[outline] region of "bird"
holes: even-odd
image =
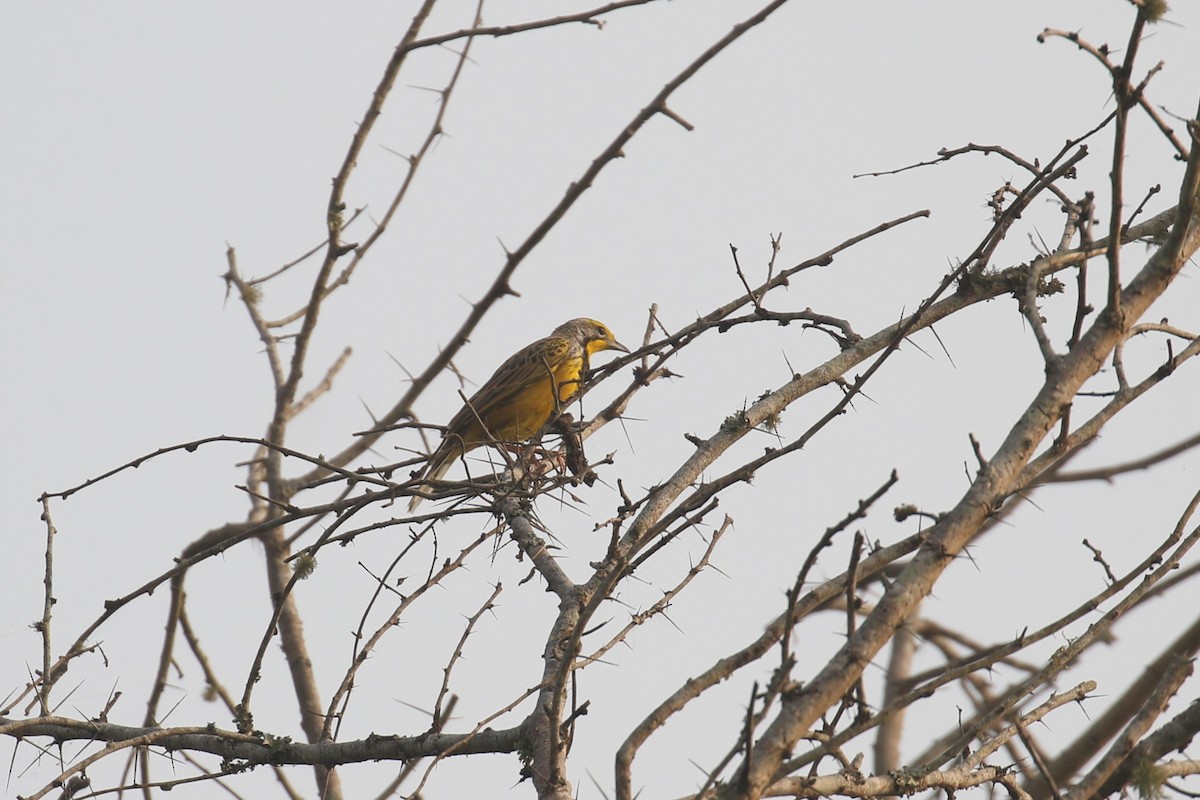
[[[592,318],[576,318],[559,325],[551,334],[528,345],[509,357],[453,417],[447,425],[441,442],[417,476],[416,480],[437,480],[445,474],[456,460],[477,447],[526,441],[542,430],[579,391],[590,357],[604,350],[631,351],[617,340],[608,326]],[[408,509],[413,512],[427,495],[420,494],[412,496]]]

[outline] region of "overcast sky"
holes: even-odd
[[[224,295],[225,248],[234,246],[244,275],[264,275],[321,242],[330,183],[413,3],[165,3],[12,4],[0,12],[0,219],[5,244],[0,279],[0,404],[4,425],[0,518],[6,561],[0,592],[0,676],[18,687],[41,656],[30,622],[41,617],[44,532],[36,500],[166,445],[217,434],[262,435],[273,401],[265,359],[242,307]],[[670,103],[695,129],[654,119],[515,275],[513,286],[456,362],[478,384],[509,353],[575,315],[595,316],[636,345],[652,302],[667,326],[683,325],[740,292],[728,246],[762,279],[772,233],[784,235],[780,264],[797,263],[883,221],[926,207],[932,214],[796,281],[775,303],[847,318],[865,335],[914,309],[987,230],[991,192],[1019,174],[1008,161],[977,155],[883,179],[852,176],[934,158],[939,148],[994,143],[1042,163],[1109,113],[1112,93],[1097,62],[1064,41],[1036,42],[1043,27],[1077,29],[1093,42],[1123,48],[1133,10],[1120,0],[989,3],[879,0],[852,4],[793,2],[701,71]],[[660,86],[758,4],[735,0],[679,0],[613,14],[602,29],[580,25],[475,43],[439,140],[387,236],[323,314],[308,378],[349,345],[355,353],[331,394],[295,424],[289,445],[314,453],[335,452],[397,399],[409,371],[424,369],[519,242]],[[903,481],[866,526],[870,538],[890,542],[915,530],[885,513],[903,501],[943,511],[967,488],[968,431],[993,449],[1043,377],[1034,342],[1010,298],[990,303],[942,329],[906,348],[828,438],[725,499],[738,531],[670,617],[638,632],[586,688],[597,703],[578,734],[585,765],[608,792],[613,743],[681,680],[760,632],[814,539],[897,468]],[[1111,487],[1080,486],[1046,492],[943,582],[925,612],[994,642],[1052,618],[1019,613],[1040,606],[1060,612],[1103,584],[1099,569],[1081,573],[1083,590],[1012,599],[1011,576],[1051,588],[1085,535],[1125,568],[1140,551],[1127,543],[1165,535],[1198,482],[1195,455]],[[58,530],[56,645],[64,648],[109,598],[142,584],[204,530],[245,515],[243,447],[219,445],[149,463],[53,506]],[[495,694],[466,697],[458,710],[463,728],[536,682],[536,641],[554,606],[507,550],[474,570],[377,655],[346,726],[350,736],[418,731],[441,673],[412,655],[454,637],[495,580],[506,585],[494,623],[482,627],[461,669],[464,687],[491,680]],[[652,486],[689,452],[683,433],[711,434],[727,414],[835,352],[828,337],[799,331],[722,336],[673,365],[684,377],[642,393],[623,426],[611,426],[588,445],[593,457],[614,450],[629,485]],[[401,78],[346,195],[351,205],[381,215],[430,119],[454,52],[424,50]],[[219,662],[236,676],[268,617],[258,550],[246,546],[188,577],[198,623]],[[164,615],[165,591],[139,602],[103,638],[111,665],[79,664],[60,687],[76,689],[62,711],[92,716],[113,688],[130,691],[112,719],[137,725]],[[343,671],[369,582],[358,563],[383,564],[396,545],[385,536],[330,554],[300,594],[327,691]],[[1149,93],[1169,114],[1194,114],[1200,82],[1200,6],[1183,0],[1145,43],[1139,75],[1163,59]],[[1083,459],[1090,464],[1137,456],[1194,433],[1200,380],[1183,374],[1175,387],[1130,413]],[[1181,170],[1144,118],[1136,115],[1127,181],[1132,204],[1162,181],[1149,213],[1171,206]],[[710,766],[729,744],[725,736],[709,745],[651,744],[638,780],[654,798],[694,789],[692,757]],[[555,515],[568,569],[581,578],[607,542],[591,533],[616,496],[598,486],[589,514]],[[479,789],[525,798],[514,759],[493,758],[443,770],[429,796]],[[199,672],[187,664],[166,707],[183,700],[169,724],[229,723],[222,709],[201,702]],[[1000,252],[998,267],[1029,260],[1039,235],[1055,242],[1061,213],[1047,203]],[[625,591],[612,616],[652,604],[688,564],[683,550],[675,563]],[[259,726],[285,734],[297,731],[285,684],[260,689]],[[716,731],[738,724],[746,696],[741,686],[689,713]],[[560,2],[489,3],[484,22],[496,24],[562,12]],[[1174,303],[1153,312],[1195,328],[1200,296],[1193,264]],[[440,380],[417,406],[424,419],[441,423],[457,408],[456,382]],[[54,774],[21,748],[8,791],[28,793]],[[264,307],[280,317],[306,296],[302,278],[270,287]],[[1105,188],[1107,138],[1080,170],[1079,191]],[[833,403],[828,397],[792,409],[780,433],[796,436]],[[468,26],[474,3],[439,9],[428,33]],[[952,698],[920,723],[939,733],[956,722]],[[982,615],[963,601],[982,592],[1006,599]],[[815,669],[840,640],[806,641]],[[344,776],[364,793],[381,785],[366,769]],[[1049,305],[1053,324],[1069,325],[1073,300]],[[822,576],[840,572],[845,551],[822,563]],[[1147,363],[1166,353],[1159,341],[1144,344]],[[1129,674],[1103,664],[1078,677]],[[640,675],[637,693],[619,679],[623,668]],[[581,797],[602,796],[577,772]],[[527,630],[533,649],[510,643]],[[744,452],[774,443],[765,433]]]

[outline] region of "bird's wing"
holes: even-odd
[[[565,338],[552,336],[538,341],[519,351],[504,362],[481,388],[476,392],[447,425],[447,435],[454,433],[461,435],[471,428],[478,426],[480,419],[487,421],[497,409],[502,409],[512,404],[516,398],[531,387],[550,378],[558,363],[569,349],[570,344]]]
[[[572,343],[563,337],[551,336],[536,342],[519,351],[504,362],[488,380],[455,415],[447,425],[444,437],[419,475],[421,479],[439,480],[449,469],[454,460],[496,432],[484,432],[480,421],[496,420],[496,411],[512,405],[522,392],[542,381],[550,379],[562,360],[568,355]],[[411,499],[408,508],[412,513],[424,497],[419,494]]]

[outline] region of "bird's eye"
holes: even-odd
[[[607,337],[607,331],[603,325],[597,325],[595,331],[599,335],[603,337]]]

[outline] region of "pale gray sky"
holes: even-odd
[[[16,687],[39,660],[43,528],[36,499],[167,445],[218,433],[261,436],[273,401],[264,358],[242,308],[224,299],[225,245],[236,246],[243,273],[261,276],[322,241],[329,182],[412,8],[412,3],[162,3],[12,4],[0,13],[0,217],[5,243],[0,295],[4,478],[0,483],[0,520],[7,557],[0,597],[0,676]],[[761,276],[771,233],[783,232],[782,264],[796,263],[884,220],[927,207],[933,214],[799,279],[776,302],[847,318],[866,334],[916,307],[987,229],[987,197],[1008,178],[1024,178],[1005,160],[976,156],[883,179],[850,176],[933,158],[939,148],[990,142],[1043,162],[1112,108],[1100,66],[1064,41],[1036,42],[1043,26],[1078,29],[1094,42],[1123,47],[1132,9],[1120,0],[989,3],[877,1],[848,4],[794,2],[707,67],[670,103],[696,130],[654,119],[515,275],[515,290],[485,321],[457,365],[477,383],[507,354],[571,316],[593,315],[636,344],[652,302],[667,325],[680,325],[739,293],[728,244]],[[759,3],[682,0],[613,15],[602,31],[583,25],[476,43],[439,141],[387,236],[324,313],[308,377],[349,344],[355,355],[331,394],[294,426],[291,447],[333,453],[403,391],[405,367],[421,370],[503,263],[500,244],[517,245],[608,141],[668,79]],[[890,541],[913,531],[884,512],[903,501],[942,511],[967,487],[968,431],[993,448],[1041,379],[1039,356],[1010,299],[938,329],[954,364],[932,337],[920,338],[877,377],[853,412],[802,454],[730,494],[720,509],[738,520],[716,563],[670,612],[613,653],[614,667],[585,673],[594,710],[578,728],[582,764],[609,788],[613,743],[685,677],[758,634],[815,538],[897,468],[903,481],[866,525],[871,538]],[[1082,597],[1052,589],[1085,535],[1125,567],[1140,550],[1124,544],[1164,535],[1198,481],[1195,454],[1159,472],[1125,478],[1119,491],[1089,485],[1046,492],[946,578],[925,611],[991,642]],[[100,612],[102,600],[141,585],[202,531],[245,514],[241,447],[218,445],[157,460],[53,506],[58,537],[56,626],[61,647]],[[378,652],[352,706],[343,737],[420,730],[426,722],[404,702],[427,707],[444,659],[419,656],[448,644],[497,579],[507,586],[494,619],[473,637],[461,669],[463,726],[536,682],[536,653],[510,644],[516,630],[538,636],[553,607],[507,551],[478,566]],[[709,433],[747,400],[833,354],[829,339],[797,329],[786,338],[731,333],[671,367],[686,376],[642,394],[626,422],[588,443],[593,455],[616,450],[627,482],[648,487],[689,450],[683,433]],[[346,193],[351,205],[381,214],[401,172],[400,154],[415,150],[454,54],[425,50],[403,77]],[[164,616],[163,591],[134,605],[102,636],[111,665],[77,663],[61,687],[78,685],[63,712],[95,714],[113,687],[128,692],[112,719],[136,725]],[[233,676],[268,618],[258,551],[245,547],[188,577],[204,639]],[[341,674],[369,584],[357,561],[377,567],[396,549],[384,535],[323,556],[319,573],[299,590],[314,649],[333,654],[318,670],[326,688]],[[652,797],[693,789],[691,757],[711,766],[729,743],[707,732],[739,724],[746,690],[734,685],[672,724],[695,724],[699,737],[686,748],[675,735],[650,742],[638,777]],[[1105,434],[1088,463],[1141,455],[1193,432],[1200,381],[1187,375]],[[1175,115],[1195,112],[1200,8],[1183,0],[1143,47],[1142,70],[1165,59],[1150,94]],[[1135,116],[1127,195],[1134,203],[1158,180],[1165,189],[1148,210],[1167,208],[1179,171],[1142,116]],[[525,798],[514,758],[446,765],[428,795],[451,797],[472,789]],[[590,515],[550,515],[579,575],[607,544]],[[199,674],[191,665],[174,687],[172,724],[228,723],[222,711],[200,700]],[[282,680],[259,688],[258,726],[295,735],[295,707]],[[612,617],[652,604],[688,566],[682,552],[673,567],[625,589]],[[1000,266],[1029,259],[1033,230],[1053,239],[1061,214],[1047,204],[1001,249]],[[1006,601],[985,618],[962,598],[1008,595],[1019,573],[1043,616],[1018,615]],[[484,9],[489,24],[561,12],[561,3],[495,2]],[[443,422],[457,407],[455,383],[440,380],[418,406],[425,419]],[[28,793],[54,773],[20,749],[9,791]],[[1183,280],[1191,294],[1161,313],[1193,326],[1200,298],[1193,266]],[[785,416],[783,435],[797,435],[833,401],[817,398]],[[1104,185],[1106,138],[1080,171],[1079,192]],[[429,32],[468,26],[474,4],[453,4],[430,21]],[[302,279],[267,294],[268,314],[288,312],[305,293]],[[952,697],[919,722],[938,733],[957,720]],[[343,776],[364,797],[380,785],[379,772],[362,767]],[[1131,665],[1090,663],[1084,678],[1126,675]],[[840,639],[805,642],[815,668]],[[601,520],[614,495],[599,487],[589,500]],[[1066,301],[1047,306],[1054,325],[1070,324]],[[583,797],[601,797],[582,772],[572,776]],[[840,572],[845,550],[834,549],[821,574]],[[1065,711],[1056,725],[1083,725],[1083,714]],[[1150,360],[1164,352],[1160,341],[1141,344]],[[1098,568],[1078,580],[1099,587]]]

